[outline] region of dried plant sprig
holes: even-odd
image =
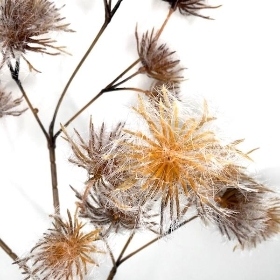
[[[21,103],[22,102],[22,98],[12,99],[12,95],[11,93],[7,93],[4,91],[0,90],[0,118],[4,116],[9,116],[7,115],[15,116],[19,116],[28,109],[26,108],[21,110],[17,110],[16,107],[18,107]]]
[[[86,196],[79,193],[74,189],[76,196],[79,200],[78,203],[80,216],[87,219],[96,226],[103,228],[102,235],[104,236],[108,236],[108,234],[113,232],[117,233],[124,230],[135,230],[141,228],[150,228],[156,224],[151,219],[153,217],[146,208],[140,206],[139,200],[139,194],[131,190],[124,192],[115,192],[116,188],[109,183],[101,180],[87,183],[92,185]]]
[[[204,3],[206,1],[204,0],[164,0],[162,1],[168,2],[173,10],[175,10],[178,8],[181,14],[186,15],[191,15],[196,16],[207,19],[212,19],[211,17],[202,15],[199,13],[198,12],[203,9],[208,9],[221,7],[220,6],[211,6]]]
[[[95,243],[101,238],[99,237],[100,229],[87,232],[84,228],[85,224],[78,220],[76,215],[72,218],[69,211],[67,211],[68,217],[68,221],[64,221],[60,216],[52,216],[54,221],[53,226],[35,246],[31,250],[27,257],[20,259],[15,262],[17,264],[25,270],[24,274],[25,274],[29,263],[31,268],[26,278],[24,279],[56,279],[54,280],[64,279],[68,280],[73,279],[78,279],[82,280],[88,272],[88,268],[90,265],[94,266],[99,265],[95,260],[93,255],[99,253],[105,253],[101,251]]]
[[[183,111],[179,110],[179,101],[169,92],[163,87],[162,89],[163,99],[158,102],[157,105],[151,104],[151,99],[145,100],[139,96],[139,105],[134,109],[147,128],[147,134],[140,131],[124,130],[131,138],[131,142],[120,142],[123,152],[119,156],[125,159],[123,167],[119,170],[128,169],[131,175],[119,188],[128,190],[131,186],[140,185],[142,190],[146,192],[145,201],[160,197],[161,201],[161,215],[163,220],[163,212],[169,208],[171,220],[179,219],[182,208],[181,198],[188,198],[195,195],[202,203],[207,203],[212,197],[207,195],[212,181],[227,182],[232,179],[236,184],[236,178],[229,177],[227,173],[224,175],[224,167],[250,156],[238,150],[235,146],[241,141],[236,141],[228,145],[223,145],[213,130],[209,127],[209,123],[215,119],[209,115],[206,102],[202,112],[191,112],[183,114]]]
[[[3,58],[0,66],[1,66],[12,59],[17,59],[21,57],[26,61],[30,69],[35,69],[28,60],[24,56],[28,51],[53,55],[57,55],[62,52],[66,53],[64,46],[55,46],[56,41],[46,36],[49,32],[56,31],[72,32],[72,30],[68,28],[69,24],[62,23],[66,19],[60,16],[60,8],[57,8],[54,3],[48,0],[2,0],[0,6],[0,47]]]
[[[124,123],[119,123],[110,131],[107,130],[103,122],[99,129],[95,129],[93,124],[92,119],[90,119],[89,128],[89,134],[87,142],[81,137],[79,133],[75,130],[76,135],[79,141],[77,143],[69,136],[64,127],[62,127],[62,132],[63,130],[65,136],[64,139],[68,141],[70,144],[74,154],[74,157],[69,159],[69,161],[87,170],[91,184],[94,180],[98,180],[104,176],[107,177],[111,174],[112,170],[117,163],[113,158],[107,157],[107,151],[114,147],[114,141],[119,138],[122,134],[122,128],[124,127]]]
[[[139,39],[136,26],[135,36],[137,43],[137,49],[139,57],[143,66],[139,69],[150,77],[159,81],[165,82],[169,82],[178,83],[183,81],[182,71],[185,69],[179,66],[180,60],[173,58],[175,51],[170,51],[166,44],[159,44],[157,34],[154,34],[154,28],[149,34],[148,30],[144,35],[143,33],[141,40]]]

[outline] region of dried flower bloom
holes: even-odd
[[[224,186],[218,184],[213,187],[217,189],[217,193],[214,195],[214,199],[217,205],[201,205],[200,217],[205,218],[217,224],[222,234],[227,236],[228,240],[237,239],[241,248],[254,247],[262,241],[280,232],[280,197],[273,197],[273,192],[257,182],[247,175],[240,171],[238,175],[238,185],[224,184]]]
[[[28,256],[15,262],[26,271],[30,271],[29,275],[24,279],[53,279],[55,280],[64,279],[68,280],[73,279],[78,279],[82,280],[88,272],[88,265],[98,265],[93,258],[93,254],[100,253],[104,253],[97,248],[96,243],[99,239],[99,229],[87,233],[83,232],[84,224],[78,220],[76,216],[72,219],[68,210],[68,221],[63,221],[61,217],[54,216],[53,228],[49,230],[39,242],[33,248]]]
[[[52,31],[73,31],[68,28],[69,24],[63,23],[64,18],[60,16],[60,8],[56,8],[53,2],[46,0],[2,0],[0,6],[0,47],[3,58],[1,66],[12,59],[18,59],[21,57],[26,61],[31,69],[34,69],[23,55],[29,51],[43,53],[52,55],[56,55],[65,51],[63,46],[55,46],[54,44],[56,41],[45,35]],[[52,48],[55,52],[50,52]]]
[[[106,131],[104,122],[99,130],[95,130],[91,118],[89,126],[89,139],[87,144],[85,140],[83,140],[79,133],[75,129],[75,132],[79,140],[79,143],[75,143],[67,133],[63,126],[62,129],[65,135],[65,138],[70,144],[74,153],[74,158],[70,158],[69,161],[87,170],[91,184],[94,180],[98,180],[104,176],[106,177],[110,175],[114,166],[118,164],[115,160],[106,156],[107,150],[113,148],[114,141],[120,137],[122,133],[123,123],[118,123],[112,131]]]
[[[148,31],[143,35],[140,42],[136,28],[135,34],[137,43],[137,49],[139,57],[143,66],[138,70],[145,73],[150,77],[163,82],[180,83],[183,79],[181,73],[184,68],[179,67],[180,60],[174,59],[172,57],[175,51],[171,52],[168,47],[164,44],[158,45],[158,36],[154,34],[154,28],[150,34]]]
[[[113,231],[117,233],[121,230],[134,230],[143,227],[149,227],[154,225],[152,221],[148,221],[152,216],[148,214],[148,211],[139,205],[139,195],[135,192],[130,191],[118,192],[114,192],[115,188],[110,183],[106,183],[102,179],[91,184],[91,187],[86,196],[79,194],[75,189],[76,196],[79,200],[78,204],[80,211],[80,216],[87,219],[96,226],[103,228],[102,235],[106,236]]]
[[[134,109],[143,121],[143,130],[145,125],[147,129],[147,133],[140,131],[123,130],[132,138],[131,142],[120,142],[123,151],[119,156],[124,159],[123,167],[119,170],[128,169],[131,175],[119,188],[128,189],[132,186],[136,185],[140,185],[142,190],[147,193],[144,197],[145,201],[155,198],[160,197],[161,201],[161,211],[162,221],[164,210],[169,208],[171,220],[179,219],[182,211],[182,204],[179,199],[195,196],[202,202],[206,204],[209,199],[207,194],[212,181],[228,182],[228,174],[224,174],[224,167],[248,156],[237,149],[235,146],[240,140],[228,145],[222,145],[220,141],[209,127],[209,123],[214,119],[208,115],[207,106],[205,102],[203,112],[181,112],[179,106],[179,101],[172,97],[171,93],[167,92],[165,88],[162,88],[163,98],[156,106],[150,104],[152,99],[145,101],[139,96],[139,106]]]
[[[12,99],[11,93],[8,94],[3,91],[0,90],[0,118],[4,116],[10,115],[14,116],[18,116],[22,114],[23,112],[27,110],[27,109],[18,110],[14,109],[16,107],[20,105],[22,101],[22,98]]]
[[[198,11],[202,9],[217,8],[221,6],[210,6],[206,4],[204,4],[205,0],[164,0],[162,1],[168,2],[173,10],[175,10],[178,8],[181,14],[186,15],[191,15],[201,17],[207,19],[211,19],[210,17],[199,14]]]

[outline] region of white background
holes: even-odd
[[[229,1],[209,0],[210,4],[224,4],[218,10],[203,10],[204,15],[211,15],[216,21],[183,17],[177,12],[172,17],[160,39],[176,52],[183,66],[188,68],[184,74],[187,79],[182,86],[182,95],[197,95],[205,97],[221,121],[224,134],[233,139],[245,138],[244,151],[260,147],[253,155],[254,162],[247,167],[275,190],[279,189],[280,183],[279,93],[280,89],[279,76],[280,55],[279,30],[280,22],[279,11],[280,5],[278,0],[241,0]],[[199,221],[195,221],[145,250],[121,265],[115,280],[122,280],[175,280],[237,280],[280,280],[280,246],[279,235],[250,251],[232,251],[234,244],[227,242],[216,229],[206,227]],[[48,153],[45,140],[31,114],[28,110],[19,118],[9,117],[0,119],[0,237],[21,257],[36,243],[49,226],[48,215],[53,212]],[[168,11],[168,3],[158,0],[123,0],[120,9],[69,89],[59,114],[56,129],[63,123],[137,58],[134,32],[137,21],[139,33],[155,27],[159,27]],[[32,102],[38,109],[44,125],[48,127],[56,103],[63,88],[75,67],[90,44],[101,25],[103,18],[102,1],[82,0],[60,1],[56,5],[67,4],[61,11],[76,33],[53,34],[59,45],[66,45],[72,56],[53,57],[37,54],[28,54],[27,59],[43,73],[30,73],[22,61],[21,77],[22,82]],[[114,120],[125,120],[129,115],[128,105],[135,101],[135,93],[126,91],[105,94],[67,129],[72,136],[73,126],[86,137],[90,114],[97,124],[104,120],[110,124]],[[62,213],[66,213],[66,209],[74,209],[75,197],[68,184],[82,190],[87,173],[67,162],[72,152],[66,142],[60,138],[57,143],[58,178]],[[17,280],[23,278],[4,251],[0,250],[0,279]],[[17,96],[21,95],[10,78],[8,69],[1,69],[1,85]],[[97,278],[105,280],[111,265],[109,258],[104,260]],[[150,238],[146,235],[138,234],[131,247],[136,248]],[[111,239],[115,251],[121,248],[126,236]],[[132,86],[142,85],[148,87],[147,79],[141,78],[128,83]]]

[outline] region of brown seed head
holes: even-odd
[[[55,46],[54,44],[56,41],[45,35],[52,31],[73,31],[68,28],[69,24],[63,23],[64,18],[60,16],[60,9],[55,7],[53,2],[46,0],[2,0],[0,6],[0,46],[3,57],[2,65],[11,59],[23,57],[31,68],[33,68],[31,64],[27,61],[23,55],[29,51],[55,55],[65,51],[63,46]]]
[[[56,280],[63,279],[69,280],[76,279],[82,280],[88,272],[88,265],[98,265],[93,258],[93,254],[100,253],[104,253],[97,248],[96,241],[99,240],[99,229],[87,233],[83,232],[84,224],[79,221],[76,216],[72,219],[68,210],[68,221],[63,221],[59,216],[54,216],[54,221],[53,226],[35,246],[27,257],[16,261],[19,266],[23,268],[31,267],[30,274],[24,279],[52,279]]]
[[[164,0],[162,1],[168,2],[173,10],[175,10],[178,8],[181,14],[186,15],[191,15],[201,17],[207,19],[211,19],[210,17],[206,16],[204,16],[198,13],[199,10],[204,9],[217,8],[221,6],[210,6],[206,4],[204,4],[205,0]]]
[[[122,134],[123,123],[118,123],[112,131],[108,132],[105,127],[105,124],[103,123],[100,129],[95,129],[91,118],[89,126],[89,135],[87,143],[81,136],[75,129],[75,132],[78,138],[79,142],[77,143],[67,134],[66,130],[62,126],[62,129],[65,135],[65,138],[70,144],[74,153],[74,157],[69,159],[69,161],[87,170],[91,184],[94,180],[98,180],[104,177],[108,178],[118,164],[118,162],[113,158],[107,156],[107,150],[114,149],[114,143]],[[115,178],[111,178],[111,182],[112,184]]]
[[[158,36],[154,34],[154,28],[151,33],[147,32],[143,35],[140,41],[138,35],[136,28],[135,35],[136,37],[138,54],[143,66],[140,70],[145,73],[150,77],[159,81],[173,83],[178,83],[182,81],[184,77],[180,74],[184,68],[179,67],[180,60],[172,59],[175,52],[171,52],[168,47],[164,44],[158,45]]]
[[[179,101],[173,98],[169,92],[162,88],[163,98],[158,102],[157,106],[151,105],[151,99],[146,101],[139,97],[139,103],[138,107],[134,109],[147,128],[148,132],[124,130],[131,138],[131,142],[120,142],[123,151],[120,155],[124,160],[123,167],[119,170],[128,169],[131,175],[119,188],[127,189],[135,185],[140,185],[142,190],[146,192],[145,201],[149,201],[156,197],[161,197],[161,215],[164,210],[169,208],[171,220],[178,219],[182,210],[182,206],[180,202],[181,197],[189,198],[191,196],[195,196],[204,203],[208,201],[208,195],[209,187],[214,180],[224,181],[228,181],[228,174],[224,174],[224,167],[243,157],[248,157],[235,148],[235,144],[227,145],[222,145],[214,132],[209,127],[209,123],[214,119],[209,116],[206,102],[202,112],[191,112],[185,115],[179,108]]]
[[[223,187],[221,182],[213,187],[218,191],[214,196],[214,202],[212,205],[206,204],[202,205],[201,217],[206,218],[218,225],[219,228],[222,234],[226,235],[229,240],[233,239],[237,239],[239,243],[239,247],[243,249],[253,247],[258,243],[280,232],[280,201],[279,197],[273,197],[273,192],[257,182],[249,176],[245,174],[240,170],[236,183],[224,182]]]
[[[115,192],[115,188],[107,182],[100,180],[93,183],[89,182],[91,188],[87,191],[86,196],[79,194],[75,189],[76,196],[79,200],[78,205],[80,209],[80,216],[87,219],[96,226],[103,228],[102,235],[106,236],[113,231],[117,233],[121,230],[134,230],[139,228],[153,226],[152,222],[148,221],[150,216],[143,207],[140,206],[139,201],[138,194],[130,190],[123,192]]]

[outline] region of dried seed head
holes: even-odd
[[[0,118],[4,116],[10,115],[13,116],[18,116],[20,115],[28,109],[26,109],[18,110],[14,108],[17,107],[21,104],[22,101],[22,98],[12,99],[11,93],[8,93],[8,94],[3,91],[0,90]]]
[[[186,15],[191,15],[201,17],[207,19],[211,19],[210,17],[206,16],[204,16],[198,13],[199,10],[204,9],[217,8],[221,6],[212,6],[205,4],[204,5],[205,0],[164,0],[162,1],[168,2],[173,10],[175,10],[178,8],[181,14]]]
[[[109,132],[107,131],[104,122],[100,129],[95,130],[91,118],[89,126],[89,139],[87,142],[81,137],[79,133],[75,130],[75,132],[79,140],[79,143],[77,143],[67,134],[66,130],[62,126],[62,129],[65,135],[65,138],[70,144],[74,153],[74,157],[69,159],[69,161],[87,170],[91,183],[95,180],[98,180],[103,177],[108,178],[118,163],[115,159],[107,156],[107,151],[113,149],[115,142],[122,134],[123,123],[118,123],[113,130]],[[117,178],[111,178],[111,183]]]
[[[244,249],[245,248],[255,247],[256,244],[280,232],[280,197],[273,197],[273,192],[257,182],[249,176],[240,171],[236,183],[232,182],[224,182],[223,186],[221,183],[212,187],[217,190],[212,205],[208,204],[200,205],[200,216],[217,224],[222,234],[227,236],[229,240],[233,239],[238,240],[240,248]]]
[[[139,96],[139,103],[138,107],[134,109],[143,122],[143,127],[146,126],[147,132],[139,131],[124,130],[131,138],[131,142],[120,142],[122,153],[118,156],[124,159],[123,166],[120,170],[127,169],[130,173],[130,178],[125,181],[119,188],[128,189],[132,186],[140,185],[141,189],[146,192],[145,200],[149,201],[154,198],[160,197],[161,201],[161,216],[166,209],[169,209],[171,220],[179,219],[182,208],[181,197],[189,198],[191,196],[195,196],[205,204],[208,200],[207,193],[213,181],[227,182],[229,174],[225,172],[225,167],[237,161],[249,157],[234,147],[241,141],[237,141],[229,145],[223,145],[209,125],[213,118],[209,116],[206,102],[203,111],[196,111],[185,112],[179,109],[179,101],[175,98],[164,88],[162,88],[163,98],[158,102],[157,106],[151,103],[151,99],[145,100]]]
[[[72,219],[68,210],[68,221],[63,221],[61,217],[54,216],[53,228],[48,231],[39,241],[31,251],[28,256],[15,262],[26,271],[30,270],[30,274],[24,279],[53,279],[55,280],[64,279],[68,280],[73,279],[78,279],[82,280],[88,272],[88,267],[91,265],[98,265],[94,259],[93,254],[105,252],[99,250],[95,243],[99,240],[99,229],[87,233],[83,231],[85,225],[78,220],[76,216]]]
[[[171,52],[168,47],[164,44],[158,45],[158,36],[154,34],[154,28],[151,33],[147,32],[143,35],[140,41],[138,35],[136,28],[135,35],[136,37],[138,54],[143,66],[140,70],[145,73],[150,77],[159,81],[166,83],[178,83],[182,81],[184,76],[180,75],[184,68],[179,67],[180,60],[174,59],[173,56],[175,52]]]
[[[21,57],[26,61],[31,69],[34,69],[24,56],[29,51],[43,53],[52,55],[56,55],[66,51],[64,46],[55,46],[54,44],[56,41],[45,35],[52,31],[73,31],[68,28],[69,24],[63,23],[64,18],[60,16],[60,9],[55,7],[53,2],[46,0],[2,0],[0,6],[0,47],[3,57],[1,66],[12,59],[18,59]]]
[[[112,232],[118,232],[121,230],[135,230],[144,227],[145,229],[154,225],[149,219],[151,216],[146,208],[141,207],[139,203],[139,194],[132,190],[121,192],[116,192],[114,187],[110,183],[101,180],[93,182],[88,182],[91,188],[82,195],[75,190],[76,196],[79,200],[77,204],[80,209],[80,216],[89,219],[90,222],[99,227],[103,227],[102,235],[105,236]]]

